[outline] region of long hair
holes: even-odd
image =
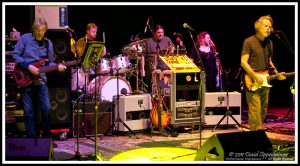
[[[202,45],[203,45],[203,40],[207,34],[210,34],[206,31],[204,31],[202,32],[197,35],[197,39],[196,46],[199,47]]]

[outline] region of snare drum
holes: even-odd
[[[98,70],[99,74],[108,74],[110,71],[111,67],[111,63],[110,59],[106,58],[101,58],[101,59],[98,66]]]
[[[121,54],[117,56],[112,59],[112,64],[114,71],[114,73],[118,73],[117,72],[120,74],[127,73],[129,70],[130,64],[129,60],[129,56],[127,55],[123,55]]]

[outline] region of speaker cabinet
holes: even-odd
[[[216,125],[222,118],[226,112],[227,110],[227,93],[225,92],[206,92],[205,95],[205,121],[206,125]],[[228,92],[229,100],[228,105],[229,103],[229,109],[231,112],[233,116],[240,125],[241,123],[241,93],[237,92]],[[237,124],[236,123],[229,115],[228,117],[228,124],[233,125]],[[227,117],[225,117],[220,124],[221,125],[227,125]]]
[[[119,118],[132,130],[140,130],[147,129],[150,123],[149,114],[152,109],[152,106],[150,94],[140,94],[142,95],[121,96],[119,96],[119,111],[118,108],[118,103],[117,101],[114,109],[115,113],[115,119],[117,119],[119,113]],[[117,130],[120,131],[130,131],[121,123],[119,122],[115,125],[117,125]],[[116,100],[115,96],[113,100]]]
[[[272,157],[270,157],[273,153],[273,149],[272,145],[265,132],[266,131],[249,131],[247,132],[242,132],[226,133],[216,134],[210,137],[203,145],[198,151],[195,160],[199,161],[214,160],[218,160],[225,161],[223,160],[234,161],[251,161],[272,160]]]
[[[76,103],[77,102],[73,103],[73,136],[76,137],[78,132],[78,126],[79,128],[79,133],[80,135],[91,136],[95,136],[95,102],[87,102],[83,103],[83,102]],[[109,131],[111,127],[112,121],[112,114],[111,109],[112,103],[107,101],[101,101],[100,103],[99,101],[99,106],[97,122],[97,134],[107,134]],[[79,114],[79,118],[78,120],[78,116]],[[79,119],[79,124],[78,122]],[[79,126],[77,125],[80,124]]]
[[[74,55],[71,51],[70,37],[69,33],[64,30],[58,30],[48,29],[45,35],[48,39],[52,41],[53,45],[55,59],[53,60],[56,62],[69,61],[73,59],[74,59]]]
[[[53,152],[53,143],[51,138],[5,138],[5,159],[8,160],[18,161],[27,160],[52,160],[54,159]]]
[[[70,91],[69,87],[61,87],[55,88],[49,87],[50,105],[50,121],[51,129],[55,129],[62,128],[71,127],[72,114],[71,109],[72,111],[70,95]]]

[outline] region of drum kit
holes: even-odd
[[[114,96],[122,94],[121,91],[126,89],[126,93],[132,93],[130,82],[126,80],[126,74],[135,72],[136,80],[136,88],[139,92],[139,82],[143,82],[138,79],[138,66],[140,58],[145,53],[144,48],[144,44],[147,39],[142,40],[134,41],[129,44],[124,46],[121,50],[122,53],[116,56],[109,58],[104,57],[100,59],[95,69],[86,69],[80,68],[71,70],[72,74],[71,91],[81,93],[81,96],[77,99],[81,101],[84,96],[89,100],[109,101],[112,102]],[[130,60],[136,60],[136,66],[133,66],[130,62]],[[117,80],[119,87],[120,91],[117,93]],[[94,78],[92,78],[92,73],[96,73]],[[96,88],[96,95],[94,94]]]

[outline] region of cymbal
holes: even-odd
[[[131,46],[140,44],[144,43],[143,44],[150,38],[145,38],[147,39],[138,40],[131,43],[126,46]]]

